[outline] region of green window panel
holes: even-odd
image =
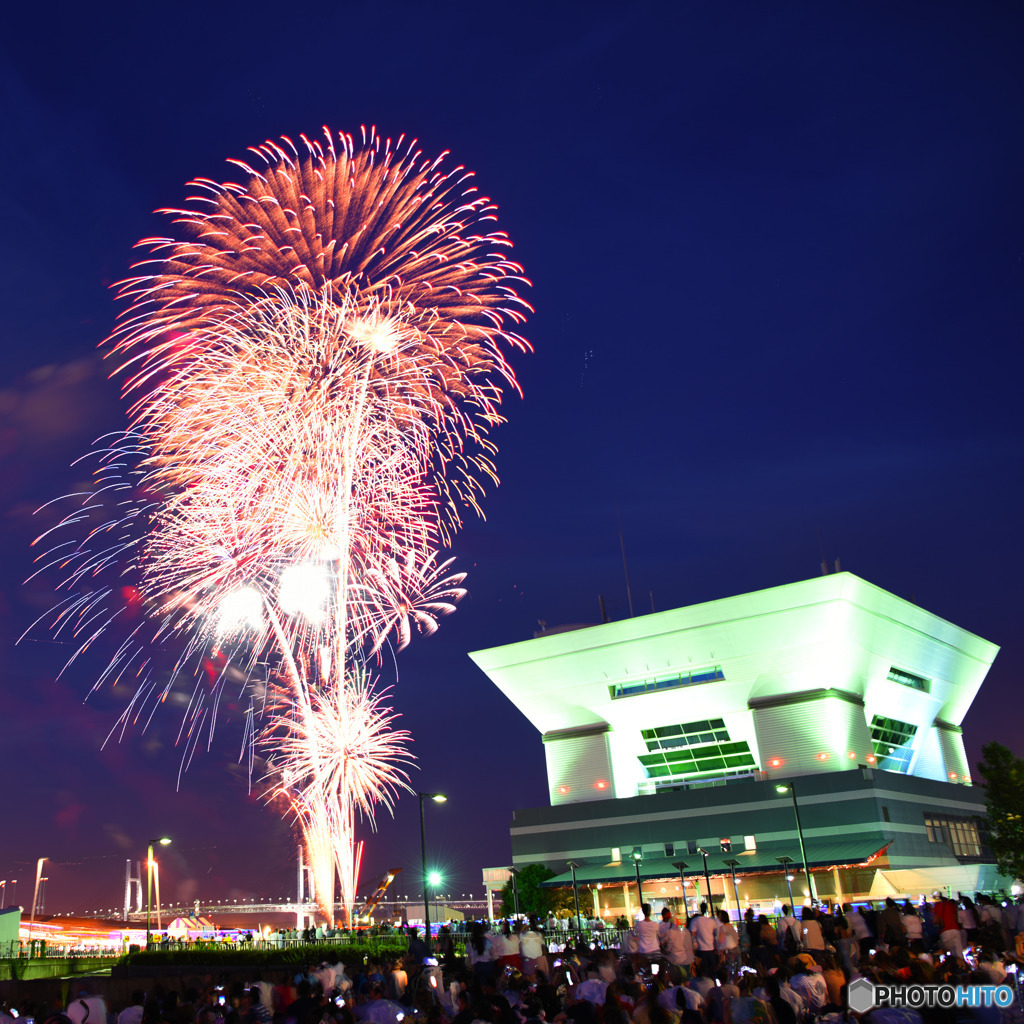
[[[918,675],[891,667],[887,676],[888,680],[916,689],[922,692],[929,693],[931,688],[931,681]]]
[[[918,726],[885,716],[875,715],[872,720],[870,729],[874,752],[880,768],[892,771],[907,772],[913,755],[913,746]]]
[[[647,693],[658,692],[697,684],[725,680],[721,666],[714,666],[693,672],[681,673],[609,686],[609,695],[613,700],[637,696]]]

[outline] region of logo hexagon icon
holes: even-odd
[[[849,1009],[857,1013],[865,1013],[874,1007],[875,1003],[874,994],[874,984],[866,978],[859,978],[850,983],[848,990]]]

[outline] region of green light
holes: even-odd
[[[784,785],[777,785],[775,788],[778,793],[785,793],[789,792],[789,787]]]
[[[435,871],[429,873],[428,880],[430,885],[436,887],[441,884],[442,878],[440,873]]]

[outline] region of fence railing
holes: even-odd
[[[408,940],[404,933],[354,932],[311,940],[281,936],[254,937],[250,940],[217,938],[213,937],[188,939],[154,939],[150,944],[150,951],[204,950],[212,953],[231,950],[254,950],[271,952],[276,950],[306,948],[313,950],[327,947],[362,946],[377,950],[406,948]],[[121,945],[92,946],[78,943],[37,939],[30,942],[9,941],[0,943],[0,959],[68,959],[82,957],[119,958],[129,951]],[[556,930],[545,934],[544,941],[551,953],[560,953],[580,942],[605,948],[618,948],[625,933],[615,929],[594,930],[585,929],[581,932],[573,930]],[[462,932],[452,932],[450,939],[455,955],[463,956],[467,935]],[[439,937],[433,936],[430,947],[436,951],[442,948]]]

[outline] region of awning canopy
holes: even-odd
[[[736,859],[736,876],[760,873],[780,873],[783,866],[777,858],[788,856],[791,860],[790,872],[803,870],[799,842],[789,841],[759,843],[756,850],[736,849],[724,854],[718,847],[708,851],[707,870],[712,875],[731,874],[732,868],[726,861]],[[804,840],[809,869],[824,869],[866,865],[884,853],[892,841],[878,833],[845,839]],[[640,877],[643,881],[700,876],[704,875],[704,858],[698,853],[681,855],[671,858],[644,858],[640,863]],[[624,858],[620,863],[585,863],[576,868],[577,884],[634,882],[636,878],[635,861]],[[543,882],[544,887],[572,885],[572,871],[568,870]],[[686,865],[681,871],[676,865],[681,862]]]

